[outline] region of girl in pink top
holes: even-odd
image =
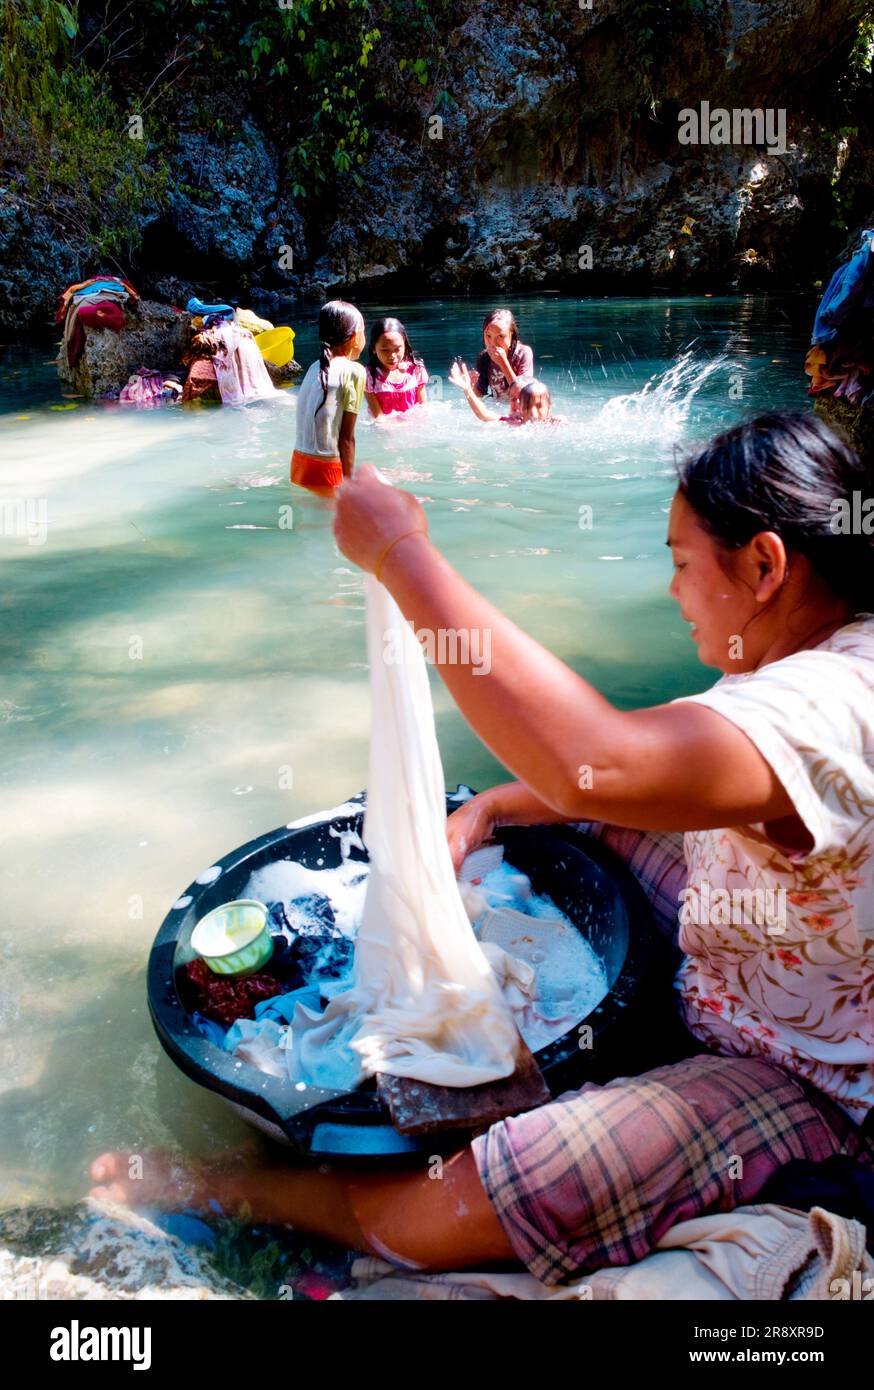
[[[399,414],[426,403],[426,387],[429,377],[421,357],[413,351],[404,325],[396,318],[386,317],[376,321],[371,334],[365,389],[365,395],[371,414],[376,418],[394,413]]]

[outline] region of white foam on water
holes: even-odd
[[[265,903],[282,902],[316,893],[327,897],[331,903],[337,928],[345,935],[352,938],[356,935],[363,911],[369,865],[365,862],[345,858],[339,867],[332,869],[310,869],[294,860],[282,860],[252,872],[242,895]]]
[[[730,365],[729,353],[722,352],[705,361],[695,352],[693,343],[681,352],[668,369],[657,373],[637,392],[613,395],[603,405],[594,423],[601,434],[623,436],[627,431],[644,425],[652,437],[660,436],[667,439],[681,436],[695,398],[710,378]]]

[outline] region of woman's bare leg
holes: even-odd
[[[184,1181],[166,1158],[146,1156],[142,1178],[127,1178],[128,1157],[121,1154],[104,1154],[90,1167],[96,1195],[133,1205],[207,1208],[213,1199],[230,1215],[245,1213],[255,1223],[283,1224],[409,1267],[433,1270],[470,1268],[486,1262],[516,1258],[482,1186],[470,1148],[466,1148],[443,1160],[442,1177],[430,1176],[430,1169],[385,1173],[330,1168],[304,1169],[283,1165],[258,1166],[247,1162],[230,1169],[215,1164],[186,1171]]]

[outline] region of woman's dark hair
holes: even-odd
[[[498,308],[488,313],[483,322],[483,336],[488,327],[495,324],[510,331],[511,341],[507,356],[515,369],[514,359],[519,341],[518,328],[512,311],[508,308]],[[477,374],[476,389],[479,394],[484,396],[488,391],[490,383],[490,368],[494,365],[486,349],[478,355],[475,364]]]
[[[323,305],[319,312],[318,329],[320,342],[319,375],[322,388],[322,400],[313,415],[318,414],[327,399],[328,381],[328,372],[334,348],[346,342],[355,332],[363,318],[359,310],[352,304],[341,300],[333,300]]]
[[[788,552],[803,555],[834,594],[849,601],[857,611],[874,611],[874,547],[871,536],[852,526],[849,530],[841,524],[841,517],[860,518],[862,501],[874,496],[872,471],[845,441],[816,414],[766,412],[726,430],[678,465],[678,488],[702,524],[724,549],[741,549],[758,533],[772,531],[781,537]],[[854,508],[854,493],[859,496],[858,509]]]
[[[374,374],[383,367],[376,354],[376,345],[383,334],[388,333],[399,334],[403,339],[405,360],[409,359],[415,364],[422,365],[423,361],[422,357],[413,350],[405,327],[401,321],[394,317],[385,317],[376,321],[371,332],[369,344],[369,358],[368,365],[370,372]]]

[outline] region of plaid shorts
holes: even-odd
[[[662,1235],[676,1223],[707,1213],[724,1212],[754,1200],[771,1175],[792,1159],[822,1160],[844,1149],[855,1150],[851,1120],[823,1097],[821,1106],[803,1084],[773,1063],[758,1059],[720,1057],[707,1054],[601,1086],[590,1083],[538,1109],[499,1122],[473,1140],[472,1149],[482,1184],[518,1257],[537,1279],[555,1284],[603,1267],[632,1264],[651,1252]]]
[[[663,935],[676,946],[679,927],[680,893],[688,885],[688,870],[684,858],[684,834],[675,832],[648,832],[615,826],[605,822],[576,822],[574,828],[604,843],[625,862],[640,884],[650,902],[655,924]]]

